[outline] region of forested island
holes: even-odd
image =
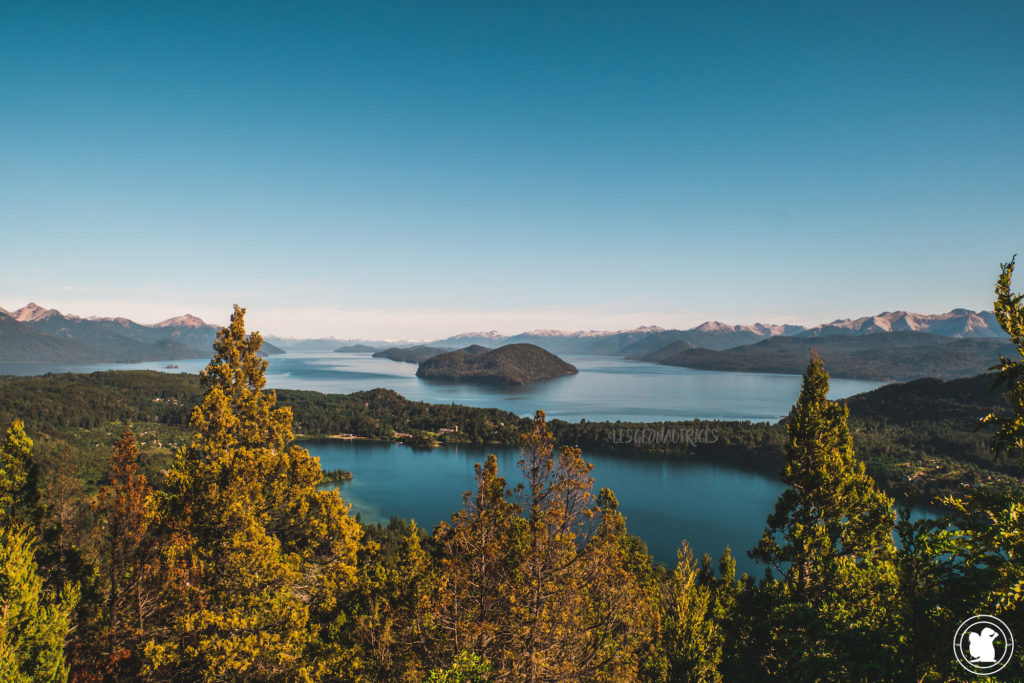
[[[334,349],[335,353],[375,353],[381,350],[378,348],[363,344],[355,344],[344,346]]]
[[[393,347],[374,352],[372,355],[375,358],[385,358],[396,361],[418,364],[434,356],[451,351],[454,349],[444,347],[440,348],[421,345],[407,347]]]
[[[521,343],[502,346],[496,349],[474,346],[434,356],[421,362],[416,375],[423,379],[494,384],[519,385],[578,373],[577,368],[536,345]]]

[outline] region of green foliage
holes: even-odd
[[[422,361],[416,373],[418,377],[428,379],[514,385],[519,385],[546,379],[551,379],[577,373],[577,369],[551,353],[533,344],[509,344],[496,349],[488,349],[471,347],[437,355]]]
[[[78,375],[69,374],[40,377],[0,377],[0,424],[22,417],[35,443],[34,452],[45,473],[54,471],[64,453],[70,454],[89,493],[95,491],[105,473],[111,446],[129,423],[138,436],[140,468],[158,488],[177,448],[189,442],[188,423],[190,408],[203,398],[198,377],[143,371],[119,371]],[[870,475],[889,492],[901,492],[909,485],[928,498],[959,492],[962,481],[979,488],[1012,483],[1020,476],[1020,466],[1008,456],[991,459],[987,435],[974,432],[977,416],[1004,409],[1006,400],[990,390],[991,376],[949,381],[927,380],[888,386],[848,399],[850,428],[858,455],[864,460]],[[515,444],[529,422],[507,411],[408,401],[391,390],[378,389],[346,395],[326,395],[310,391],[278,390],[278,404],[293,408],[295,430],[304,438],[344,434],[394,441],[396,432],[421,434],[426,443]],[[784,463],[785,425],[726,421],[688,421],[647,423],[550,420],[548,425],[559,441],[589,449],[611,449],[627,456],[648,453],[678,457],[691,453],[775,473]],[[661,439],[659,434],[707,434],[703,441]],[[639,432],[646,436],[642,442],[621,437]]]
[[[64,654],[65,641],[70,625],[71,615],[78,598],[77,590],[70,588],[57,597],[45,590],[34,559],[34,533],[24,526],[5,527],[0,533],[0,680],[16,683],[55,682],[67,680],[68,670]]]
[[[777,502],[761,540],[750,555],[774,569],[781,579],[767,578],[758,590],[768,630],[760,639],[761,663],[755,664],[763,676],[804,681],[838,677],[849,680],[880,680],[897,667],[893,643],[880,642],[877,635],[890,627],[894,618],[884,596],[893,594],[896,586],[891,500],[879,491],[854,455],[845,406],[828,400],[828,375],[816,354],[805,372],[801,393],[787,422],[786,464],[781,477],[789,486]]]
[[[662,597],[662,625],[661,638],[667,661],[667,680],[694,683],[713,683],[723,680],[720,671],[724,652],[725,636],[723,626],[724,612],[729,606],[722,600],[731,594],[727,591],[722,593],[721,588],[730,588],[735,577],[726,575],[720,587],[710,570],[710,557],[704,556],[705,567],[699,569],[688,546],[684,543],[683,549],[677,551],[677,566],[663,586]],[[728,562],[732,562],[732,574],[735,568],[734,560],[728,555],[722,557],[725,571],[729,573]]]
[[[993,424],[999,429],[992,438],[991,449],[994,456],[1006,453],[1024,457],[1024,294],[1014,294],[1011,289],[1011,281],[1015,263],[1015,257],[1002,266],[995,290],[996,296],[994,307],[996,319],[1007,334],[1015,347],[1015,357],[1000,356],[1000,363],[992,368],[998,370],[998,378],[993,388],[1003,386],[1012,411],[1011,415],[1002,417],[990,413],[981,420],[982,424]]]
[[[371,541],[364,544],[360,557],[356,589],[348,597],[344,607],[351,624],[350,635],[360,655],[363,673],[371,680],[406,682],[421,682],[426,674],[424,662],[428,635],[433,626],[432,605],[434,594],[434,560],[424,548],[424,539],[414,522],[404,526],[404,535],[390,540],[394,541],[386,551],[377,543]],[[403,532],[392,525],[392,532]]]
[[[22,421],[14,419],[0,443],[0,524],[8,526],[16,524],[26,524],[37,529],[41,523],[42,513],[38,489],[39,469],[32,456],[32,441],[25,432]]]
[[[692,348],[664,357],[656,356],[662,364],[709,370],[798,374],[811,350],[819,350],[826,358],[835,376],[883,381],[909,381],[924,377],[948,379],[976,375],[988,367],[991,358],[1009,348],[1004,339],[958,339],[920,332],[903,331],[880,334],[846,335],[832,335],[813,337],[777,336],[755,343],[722,350]]]
[[[322,472],[321,483],[339,483],[352,480],[353,476],[350,470],[339,469],[332,470],[326,470]]]
[[[814,355],[804,377],[801,393],[787,422],[786,462],[781,479],[790,486],[778,501],[760,543],[751,556],[783,573],[800,594],[806,593],[813,580],[813,561],[843,556],[864,558],[889,555],[893,550],[891,500],[876,489],[863,464],[854,456],[853,443],[847,424],[848,407],[827,399],[829,379],[821,359]]]
[[[154,634],[145,647],[148,675],[219,680],[225,678],[267,679],[315,676],[318,670],[304,657],[307,650],[317,647],[320,608],[330,609],[334,595],[354,580],[358,528],[334,491],[317,491],[322,475],[317,461],[293,442],[291,410],[275,407],[275,392],[264,392],[266,361],[259,356],[261,337],[256,333],[245,336],[244,309],[236,308],[229,326],[219,331],[213,358],[200,379],[207,391],[189,419],[194,435],[190,445],[179,450],[158,503],[158,519],[168,539],[163,561],[168,593],[163,618],[167,627]]]
[[[461,651],[455,658],[450,666],[444,669],[439,669],[431,671],[429,676],[426,680],[427,683],[489,683],[494,680],[492,675],[493,669],[486,660],[471,652]]]
[[[948,496],[944,501],[955,513],[939,525],[920,534],[920,543],[930,548],[937,557],[933,563],[945,570],[942,576],[942,604],[960,607],[960,613],[997,613],[1016,635],[1024,631],[1024,495],[1018,487],[999,490],[965,491],[961,496]],[[991,412],[982,419],[979,426],[991,425],[997,428],[989,446],[994,457],[1022,457],[1024,442],[1024,362],[1002,356],[998,366],[999,374],[994,387],[1003,387],[1011,409],[1011,415],[1001,417]],[[1012,293],[1011,284],[1014,262],[1003,264],[995,289],[996,299],[994,306],[997,320],[1016,347],[1015,356],[1024,358],[1024,296]],[[1018,654],[1006,674],[1020,676],[1024,665],[1024,656]]]

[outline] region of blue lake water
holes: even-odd
[[[655,559],[674,566],[681,541],[686,538],[696,555],[708,552],[716,559],[728,545],[733,549],[740,571],[763,573],[744,553],[758,542],[766,518],[784,486],[777,478],[717,463],[678,457],[631,456],[589,451],[584,456],[594,464],[595,493],[603,486],[615,491],[630,532],[643,538]],[[521,456],[518,447],[448,447],[426,450],[385,443],[352,441],[319,441],[303,443],[326,469],[346,469],[353,472],[354,480],[339,485],[340,494],[366,522],[387,522],[391,516],[415,519],[427,531],[462,508],[462,492],[475,488],[474,464],[485,461],[488,452],[497,455],[500,474],[512,485],[521,480],[517,462]]]
[[[415,377],[416,365],[372,357],[368,354],[311,353],[271,356],[266,380],[270,388],[300,389],[331,393],[348,393],[380,387],[392,389],[412,400],[506,409],[519,415],[529,415],[541,408],[551,417],[570,421],[593,420],[654,421],[692,419],[713,419],[775,421],[787,414],[799,393],[800,376],[789,375],[700,371],[603,356],[563,356],[580,370],[579,374],[518,387],[428,382]],[[142,369],[196,373],[209,362],[203,359],[124,364],[64,365],[33,363],[0,363],[0,374],[41,374],[47,372],[86,372],[111,369]],[[879,387],[879,382],[833,378],[831,398],[841,398]]]
[[[685,538],[698,558],[706,552],[716,560],[728,545],[733,551],[739,571],[761,576],[765,569],[745,555],[760,539],[767,517],[785,486],[775,477],[722,463],[690,457],[615,453],[589,450],[583,455],[594,465],[595,493],[603,486],[614,490],[630,532],[643,538],[655,559],[674,567],[679,546]],[[391,515],[414,520],[427,531],[462,508],[462,492],[475,489],[474,464],[483,462],[489,452],[497,455],[499,472],[511,486],[522,480],[517,462],[521,456],[518,447],[449,446],[426,450],[395,444],[361,441],[320,440],[302,443],[328,469],[348,469],[355,478],[338,486],[340,493],[365,522],[387,522]],[[929,510],[916,513],[931,515]]]

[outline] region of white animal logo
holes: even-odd
[[[991,663],[996,661],[995,650],[993,643],[994,639],[999,635],[996,631],[991,628],[986,626],[980,633],[968,632],[969,644],[969,651],[972,663]]]

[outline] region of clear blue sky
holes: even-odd
[[[685,327],[712,318],[730,322],[814,322],[897,309],[932,312],[989,306],[998,264],[1024,245],[1024,2],[607,3],[603,2],[202,2],[63,3],[7,1],[0,4],[0,306],[10,309],[32,300],[75,314],[126,314],[145,323],[188,311],[222,323],[234,301],[249,307],[251,322],[270,334],[430,338],[472,329],[619,328],[648,324]]]

